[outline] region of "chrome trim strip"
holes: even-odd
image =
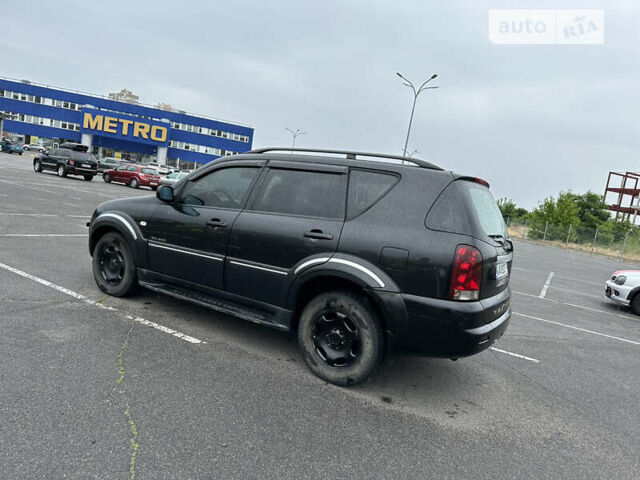
[[[218,261],[223,261],[222,257],[198,253],[171,246],[166,246],[168,245],[153,242],[149,241],[149,246],[178,252],[192,255],[210,259]]]
[[[111,217],[116,219],[123,223],[128,229],[132,235],[134,240],[137,240],[137,235],[134,229],[128,221],[123,217],[113,213],[107,212],[100,214],[96,220],[96,221],[102,217]]]
[[[305,262],[300,265],[295,269],[294,274],[297,274],[302,270],[312,265],[323,263],[329,260],[329,257],[323,257],[321,258],[317,258],[309,260]]]
[[[230,263],[236,265],[247,267],[270,272],[279,274],[284,275],[289,275],[287,274],[289,273],[278,270],[268,268],[249,264],[244,263],[231,260]]]
[[[376,281],[381,288],[385,287],[384,282],[375,274],[370,270],[354,262],[338,258],[333,258],[329,260],[329,263],[333,262],[342,264],[350,266],[359,270],[368,275]]]

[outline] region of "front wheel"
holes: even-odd
[[[103,174],[103,181],[106,183],[110,183],[111,181],[110,175],[107,173],[105,174]]]
[[[636,293],[630,302],[630,308],[633,314],[640,315],[640,293]]]
[[[360,383],[368,377],[379,367],[384,355],[384,336],[379,317],[371,302],[363,295],[344,290],[336,290],[323,293],[312,299],[303,310],[298,324],[298,341],[306,363],[313,373],[324,380],[337,385],[346,386]]]
[[[57,175],[60,177],[65,177],[67,176],[67,172],[65,166],[63,165],[59,165],[57,169]]]
[[[93,179],[93,175],[84,175],[84,180],[87,181],[92,181]]]
[[[131,188],[137,189],[139,185],[139,183],[137,179],[135,178],[133,178],[130,183]]]
[[[42,172],[42,166],[40,161],[38,160],[37,159],[34,163],[33,167],[35,172],[40,173]]]
[[[121,297],[128,296],[135,290],[137,283],[136,265],[130,248],[123,236],[118,233],[110,232],[101,237],[97,243],[93,251],[93,255],[92,266],[94,278],[99,288],[106,293],[112,296]]]

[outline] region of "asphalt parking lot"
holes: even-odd
[[[517,242],[511,282],[513,317],[507,333],[492,349],[457,362],[392,355],[372,381],[347,390],[327,384],[307,372],[292,336],[145,291],[129,299],[106,298],[93,282],[85,225],[96,205],[111,198],[154,194],[114,184],[33,172],[29,152],[20,157],[0,154],[0,443],[0,477],[5,478],[364,478],[499,478],[638,478],[640,442],[640,318],[605,301],[603,281],[615,270],[634,266],[585,254]]]

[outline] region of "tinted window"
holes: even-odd
[[[75,151],[71,151],[71,157],[77,160],[83,161],[90,160],[95,160],[95,159],[93,155],[88,153]]]
[[[341,174],[279,169],[270,169],[252,206],[253,210],[305,216],[332,218],[344,218],[345,186],[346,176]]]
[[[378,172],[359,170],[352,170],[350,174],[349,185],[348,208],[347,207],[348,218],[352,218],[358,215],[367,209],[375,203],[396,184],[399,178],[395,175]]]
[[[54,149],[49,152],[49,155],[53,156],[57,156],[59,153],[59,149]]]
[[[126,168],[126,170],[131,172],[135,172],[137,171],[137,167],[133,166],[130,166]]]
[[[242,207],[243,201],[258,173],[259,169],[255,167],[233,167],[215,171],[194,181],[188,182],[185,187],[182,194],[182,202],[191,205],[198,205],[222,208],[227,208],[238,209]]]
[[[487,187],[473,186],[468,189],[469,195],[477,217],[481,227],[487,235],[492,235],[499,234],[508,237],[507,229],[500,211],[493,196]]]

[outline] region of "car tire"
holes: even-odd
[[[83,176],[85,181],[92,181],[94,177],[93,175],[85,175]]]
[[[380,365],[384,356],[385,339],[379,316],[369,299],[363,295],[346,290],[336,290],[322,293],[310,300],[301,313],[298,326],[298,342],[307,365],[314,374],[331,383],[342,386],[354,385],[368,378]]]
[[[155,186],[150,188],[154,191],[157,191],[157,188],[159,187]]]
[[[103,181],[106,183],[110,183],[111,181],[110,175],[107,173],[108,174],[103,174]]]
[[[131,249],[125,239],[121,234],[114,232],[109,232],[102,236],[95,245],[93,252],[92,268],[95,281],[98,286],[101,290],[109,295],[119,297],[124,297],[129,295],[134,292],[137,286],[137,279],[136,264],[132,254]]]
[[[57,175],[60,177],[66,177],[67,175],[67,171],[65,166],[63,165],[59,165],[57,168]]]
[[[130,187],[136,189],[139,187],[139,183],[137,179],[135,177],[131,179],[130,183]]]
[[[633,313],[637,315],[640,315],[640,293],[636,293],[632,298],[629,304],[632,312]]]
[[[43,169],[42,170],[42,166],[40,160],[36,160],[34,163],[33,167],[35,172],[37,173],[41,173]]]

